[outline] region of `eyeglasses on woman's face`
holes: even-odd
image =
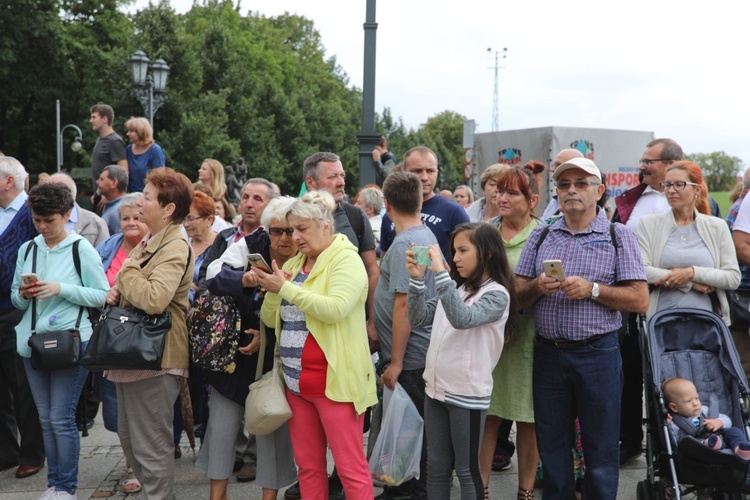
[[[185,223],[187,223],[191,224],[198,220],[205,218],[203,217],[198,216],[196,217],[188,215],[185,219]]]
[[[660,183],[660,186],[667,192],[671,187],[678,191],[681,191],[685,189],[687,185],[698,186],[698,184],[691,182],[683,181],[669,182],[665,181]]]
[[[291,228],[269,227],[268,231],[271,236],[275,236],[277,237],[283,235],[281,234],[285,234],[289,237],[291,237],[293,233],[293,228],[292,228]]]

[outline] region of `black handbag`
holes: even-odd
[[[81,357],[81,341],[79,330],[83,310],[81,306],[74,330],[67,330],[55,331],[38,334],[35,331],[36,320],[32,316],[32,329],[28,344],[31,349],[31,361],[33,369],[40,371],[60,370],[70,368],[77,365]],[[32,313],[35,317],[35,308],[36,299],[32,301]]]
[[[79,330],[84,308],[80,307],[76,323],[73,330],[67,330],[55,331],[38,334],[36,332],[36,298],[33,298],[31,306],[32,310],[31,325],[31,336],[27,342],[31,350],[31,361],[33,369],[40,371],[46,371],[66,369],[77,365],[81,357],[81,341]],[[34,251],[32,259],[32,273],[36,273],[36,246],[34,242],[28,247]],[[77,252],[77,246],[72,251]]]
[[[750,291],[746,290],[735,290],[731,291],[727,291],[727,295],[730,308],[731,325],[731,329],[748,332],[750,329]]]
[[[161,364],[167,333],[172,329],[172,317],[170,312],[166,311],[158,314],[150,315],[139,309],[127,309],[117,306],[107,306],[102,312],[96,324],[80,364],[92,371],[97,371],[118,369],[123,370],[161,370]],[[148,262],[164,245],[161,246],[147,259],[141,265],[142,269]],[[192,249],[188,244],[188,264],[192,258]],[[180,282],[181,283],[187,273],[187,264]]]
[[[171,313],[167,311],[154,315],[149,315],[138,309],[131,310],[115,306],[108,306],[101,312],[85,352],[79,363],[91,371],[118,369],[160,370],[166,335],[172,326]]]

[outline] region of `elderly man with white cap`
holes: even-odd
[[[633,232],[622,224],[611,224],[597,202],[604,192],[600,172],[594,162],[585,158],[572,158],[559,166],[553,175],[563,216],[551,225],[537,227],[530,236],[516,268],[519,308],[533,311],[537,333],[534,352],[533,391],[538,448],[544,468],[544,498],[574,498],[573,458],[571,452],[574,442],[574,419],[579,417],[586,464],[583,498],[616,498],[619,473],[619,428],[622,380],[618,333],[621,323],[620,311],[644,313],[648,306],[648,290],[637,240]],[[555,269],[555,278],[544,273],[545,261],[554,261]]]

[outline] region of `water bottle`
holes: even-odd
[[[58,316],[57,314],[52,314],[49,318],[49,325],[52,326],[56,320],[57,320]]]

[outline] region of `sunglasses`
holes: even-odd
[[[291,228],[283,228],[273,227],[268,229],[269,234],[273,236],[282,236],[280,235],[285,234],[290,237],[291,237],[293,233],[293,229]]]

